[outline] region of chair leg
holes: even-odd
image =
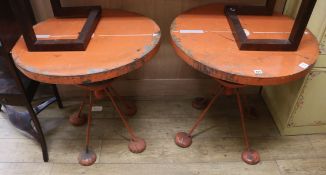
[[[35,127],[37,133],[38,139],[38,141],[41,145],[43,156],[43,158],[44,162],[48,162],[49,158],[48,153],[46,142],[41,126],[39,121],[30,103],[27,102],[27,99],[26,101],[26,107],[30,115]]]
[[[245,149],[242,154],[242,160],[248,164],[253,165],[254,165],[260,162],[260,157],[258,152],[257,151],[252,149],[249,142],[247,131],[245,123],[245,117],[243,107],[243,105],[241,101],[241,97],[238,89],[235,90],[238,106],[240,113],[241,124],[243,132],[244,143],[245,145]]]
[[[114,98],[111,91],[107,89],[105,89],[105,91],[107,95],[111,101],[115,109],[118,113],[125,126],[125,129],[126,127],[131,138],[128,146],[129,150],[134,153],[139,153],[143,152],[146,148],[146,144],[145,140],[141,138],[136,136],[133,130],[129,125],[125,117],[123,112],[121,111]]]
[[[192,134],[194,131],[199,125],[205,117],[207,113],[213,104],[222,93],[224,90],[224,88],[222,88],[218,90],[218,91],[215,95],[210,101],[204,110],[200,115],[196,121],[194,125],[190,130],[189,133],[184,132],[180,132],[176,134],[175,141],[175,143],[179,146],[183,148],[185,148],[189,147],[192,143]]]
[[[86,135],[86,143],[85,150],[83,150],[80,154],[78,158],[80,164],[84,166],[89,166],[95,163],[97,158],[96,153],[92,151],[89,147],[90,141],[90,133],[92,118],[92,114],[93,98],[92,91],[89,91],[89,102],[88,117],[88,121]]]
[[[51,85],[55,96],[57,100],[57,101],[58,106],[61,110],[63,107],[62,101],[60,96],[56,85]]]

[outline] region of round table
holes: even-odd
[[[211,101],[202,99],[198,99],[193,102],[193,106],[204,110],[189,133],[181,132],[176,135],[176,144],[182,147],[187,147],[191,145],[192,141],[192,133],[202,120],[213,103],[221,93],[228,95],[236,94],[239,108],[241,116],[241,120],[246,148],[242,154],[242,158],[246,163],[253,164],[257,164],[260,160],[258,152],[250,148],[250,146],[244,121],[244,111],[238,89],[249,85],[258,86],[276,85],[289,82],[304,77],[311,69],[315,63],[319,53],[318,42],[311,32],[307,30],[304,35],[298,50],[293,52],[275,51],[243,51],[238,48],[226,17],[224,14],[224,6],[219,4],[212,4],[195,8],[180,15],[176,18],[171,26],[171,42],[177,54],[187,63],[195,69],[210,76],[218,81],[221,87]],[[291,31],[294,22],[291,18],[281,15],[276,14],[272,16],[238,16],[241,22],[246,34],[249,39],[287,39]]]
[[[159,47],[161,36],[160,28],[153,20],[135,13],[118,10],[104,10],[100,21],[86,50],[82,51],[35,52],[29,52],[23,39],[21,37],[13,49],[12,54],[16,65],[24,74],[30,78],[41,82],[53,84],[62,84],[75,85],[87,90],[87,92],[79,110],[70,117],[70,122],[75,125],[78,126],[88,122],[86,142],[86,149],[79,155],[79,163],[83,165],[92,165],[96,160],[96,154],[90,150],[89,146],[92,104],[94,103],[93,95],[96,99],[100,99],[107,95],[110,99],[114,107],[119,114],[130,134],[129,150],[135,153],[139,153],[145,150],[146,144],[144,140],[136,136],[126,120],[125,115],[134,115],[137,111],[135,106],[127,102],[115,92],[111,85],[113,79],[137,69],[141,67],[155,55]],[[78,37],[78,33],[83,26],[86,19],[78,18],[64,19],[52,18],[38,24],[34,27],[38,40],[47,39],[74,39]],[[88,98],[89,102],[88,119],[86,115],[82,114],[82,110]],[[126,110],[122,111],[116,100],[121,102]]]

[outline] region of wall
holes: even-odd
[[[176,96],[189,96],[204,95],[210,92],[215,83],[208,77],[194,70],[183,62],[174,52],[168,42],[169,36],[169,28],[171,23],[176,16],[182,12],[193,7],[214,2],[243,3],[259,4],[265,2],[262,0],[192,0],[62,0],[62,4],[66,6],[75,5],[96,5],[100,4],[104,8],[118,8],[140,13],[153,19],[159,24],[163,33],[163,42],[159,52],[152,61],[151,61],[141,69],[131,73],[121,78],[116,84],[125,95],[132,96]],[[49,0],[31,0],[37,19],[42,20],[53,16]],[[75,90],[71,88],[63,87],[65,88],[60,88],[62,92],[68,95],[74,94]],[[282,13],[285,0],[278,0],[276,10]],[[128,87],[132,87],[134,89],[126,88]]]

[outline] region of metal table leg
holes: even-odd
[[[224,81],[220,80],[217,80],[222,87],[219,92],[216,93],[212,100],[210,100],[208,104],[201,114],[200,115],[194,125],[190,130],[189,133],[181,132],[177,133],[175,139],[175,143],[179,146],[183,148],[189,147],[192,143],[192,134],[194,131],[205,117],[208,111],[216,100],[222,93],[225,95],[233,95],[235,94],[237,98],[238,107],[240,112],[241,126],[243,131],[243,135],[245,147],[245,149],[242,154],[242,160],[248,164],[253,165],[254,165],[260,162],[260,158],[259,153],[251,148],[245,123],[245,117],[243,105],[241,100],[241,96],[239,90],[241,88],[246,87],[246,85],[237,84]],[[205,106],[205,100],[207,100],[202,98],[194,101],[193,104],[196,103],[195,108],[200,107],[199,109],[204,106]]]
[[[96,153],[90,149],[90,134],[92,115],[92,107],[95,99],[99,99],[101,99],[106,96],[109,98],[124,124],[125,128],[127,129],[130,136],[130,141],[128,147],[131,152],[135,153],[139,153],[143,152],[146,148],[146,144],[145,140],[141,138],[136,136],[133,130],[129,125],[125,116],[125,114],[134,115],[137,111],[136,106],[130,104],[113,89],[111,85],[111,81],[101,82],[92,84],[82,85],[78,86],[88,91],[88,96],[86,93],[86,98],[89,97],[88,121],[86,135],[86,148],[80,154],[78,158],[80,164],[84,166],[89,166],[95,163],[96,159]],[[74,113],[70,118],[70,122],[76,125],[82,125],[84,120],[83,117],[82,110],[85,104],[85,99],[81,105],[78,112]],[[124,105],[128,112],[123,112],[117,104],[116,99],[120,101]],[[93,98],[93,94],[95,98],[94,100]]]

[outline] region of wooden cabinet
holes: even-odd
[[[263,96],[268,107],[282,135],[312,134],[313,133],[326,133],[326,10],[326,0],[318,0],[314,12],[310,21],[308,27],[315,35],[320,42],[320,50],[321,54],[315,66],[309,74],[305,78],[285,85],[269,87],[265,87],[263,91]],[[285,12],[286,14],[295,16],[297,5],[301,3],[296,0],[288,0]]]

